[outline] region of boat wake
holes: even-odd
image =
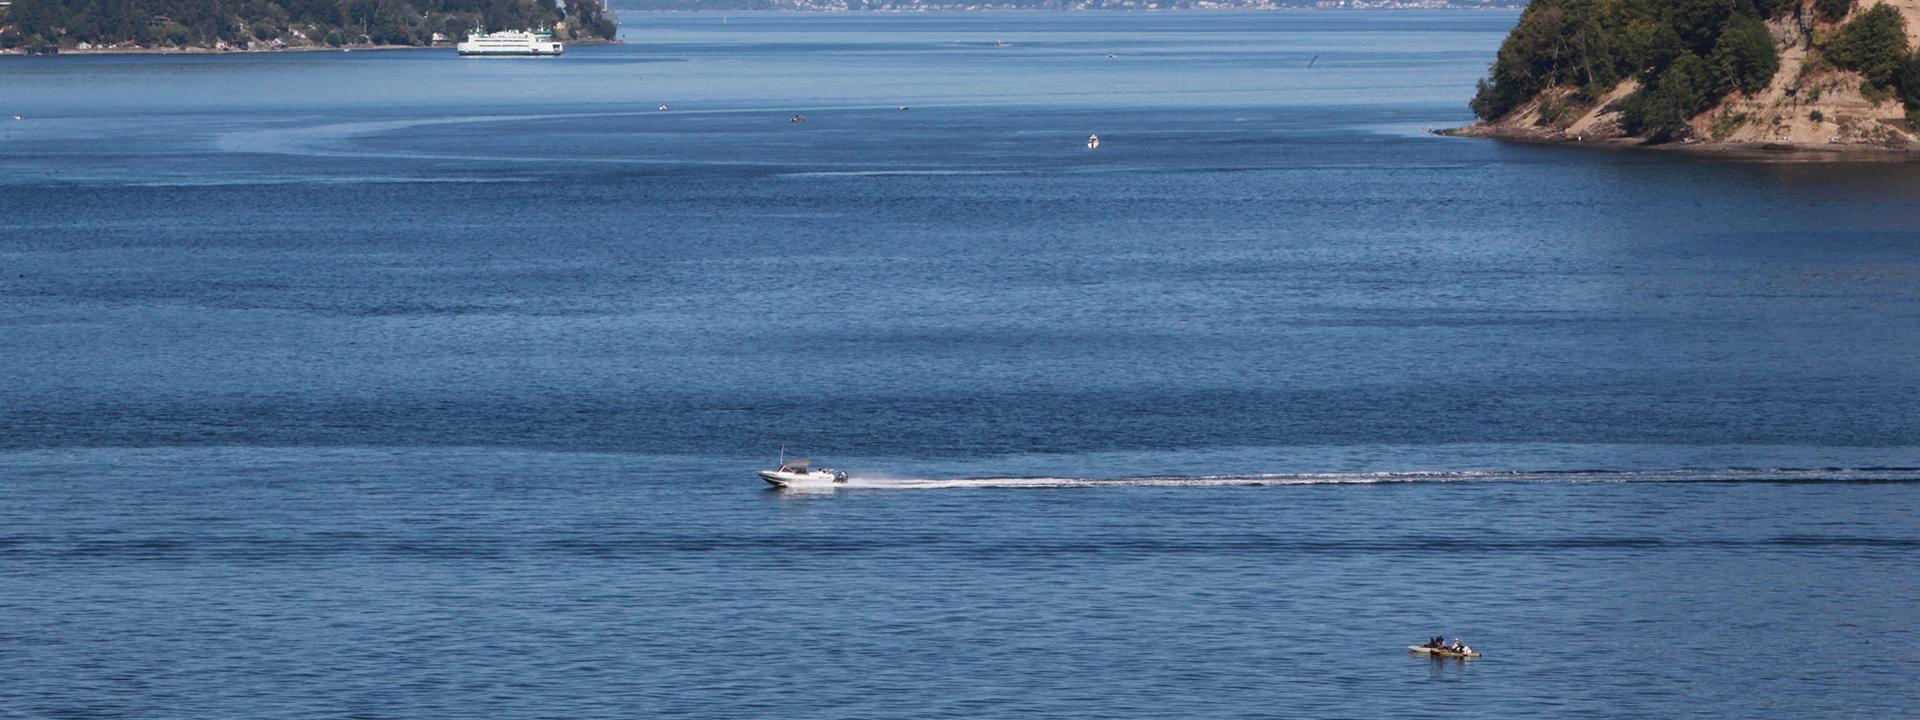
[[[1153,487],[1240,487],[1413,483],[1734,483],[1777,484],[1920,483],[1920,468],[1892,467],[1886,468],[1760,469],[1629,471],[1472,472],[1284,473],[1192,476],[1090,477],[997,477],[921,479],[851,472],[844,483],[796,483],[774,491],[838,491],[871,489],[1036,488]]]

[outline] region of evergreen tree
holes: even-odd
[[[1711,60],[1722,81],[1721,92],[1741,92],[1750,94],[1766,88],[1779,69],[1780,61],[1773,37],[1762,22],[1756,18],[1743,16],[1732,19],[1714,47]]]
[[[1908,43],[1905,30],[1905,21],[1898,11],[1884,4],[1878,4],[1845,25],[1822,48],[1837,65],[1858,71],[1867,76],[1869,81],[1880,87],[1891,87],[1908,58]]]

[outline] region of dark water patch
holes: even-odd
[[[1465,537],[1457,529],[1437,528],[1432,532],[1390,538],[1313,538],[1255,533],[1197,538],[1097,534],[1071,540],[1045,536],[1011,538],[943,533],[862,532],[853,538],[817,534],[659,533],[610,532],[591,537],[499,537],[493,530],[476,528],[428,537],[363,536],[352,539],[287,535],[137,537],[133,538],[15,538],[0,551],[25,562],[57,557],[86,562],[171,563],[349,563],[357,561],[530,562],[537,558],[628,561],[652,559],[681,561],[710,554],[745,557],[768,553],[789,557],[892,556],[970,558],[984,561],[1051,558],[1075,562],[1095,562],[1107,556],[1138,559],[1189,556],[1280,562],[1302,557],[1390,558],[1433,558],[1467,556],[1514,559],[1575,553],[1603,557],[1695,552],[1774,553],[1882,551],[1887,558],[1920,552],[1920,538],[1835,535],[1797,535],[1751,538],[1598,536],[1502,538]]]
[[[897,395],[845,387],[856,378],[825,366],[820,381],[836,394],[823,400],[810,388],[688,391],[660,388],[660,376],[612,363],[586,374],[605,384],[590,393],[566,387],[579,381],[535,372],[510,389],[525,363],[499,354],[444,357],[449,372],[371,397],[344,402],[329,397],[339,381],[334,357],[354,365],[386,361],[387,351],[375,346],[310,347],[314,355],[290,362],[316,370],[311,380],[287,379],[297,394],[273,400],[215,391],[197,397],[19,398],[0,421],[0,448],[214,445],[293,446],[485,446],[657,452],[734,452],[778,438],[833,454],[963,457],[1019,452],[1051,453],[1244,445],[1501,442],[1657,442],[1673,444],[1825,444],[1864,447],[1904,447],[1920,434],[1915,418],[1860,388],[1845,391],[1878,411],[1869,413],[1816,387],[1746,397],[1737,385],[1671,386],[1669,394],[1652,394],[1628,379],[1583,378],[1581,387],[1555,387],[1549,379],[1515,379],[1499,388],[1476,379],[1411,388],[1354,387],[1319,390],[1250,387],[1219,391],[1125,385],[1101,390],[1036,388],[1018,393],[992,388],[992,378],[933,376],[916,383],[911,360],[883,371],[895,378],[869,377],[869,383],[895,385]],[[204,365],[206,389],[259,386]],[[770,382],[781,363],[735,369],[735,379]],[[909,384],[950,386],[944,394],[915,394]]]
[[[1920,478],[1911,477],[1920,469],[1906,468],[1873,468],[1848,471],[1841,471],[1865,476],[1835,477],[1772,477],[1760,472],[1757,477],[1741,478],[1706,478],[1679,480],[1635,481],[1633,482],[1680,482],[1742,484],[1813,485],[1845,485],[1852,484],[1875,485],[1902,485],[1920,483]],[[1888,476],[1876,477],[1877,473],[1897,473],[1903,477]]]

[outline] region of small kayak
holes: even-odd
[[[1429,654],[1434,657],[1480,657],[1482,653],[1474,652],[1461,653],[1442,648],[1435,648],[1423,646],[1407,646],[1410,651]]]

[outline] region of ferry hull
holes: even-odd
[[[564,51],[557,42],[552,49],[545,50],[541,49],[530,49],[494,50],[490,49],[474,50],[462,49],[457,51],[459,55],[472,57],[487,56],[510,57],[543,57],[563,55]]]

